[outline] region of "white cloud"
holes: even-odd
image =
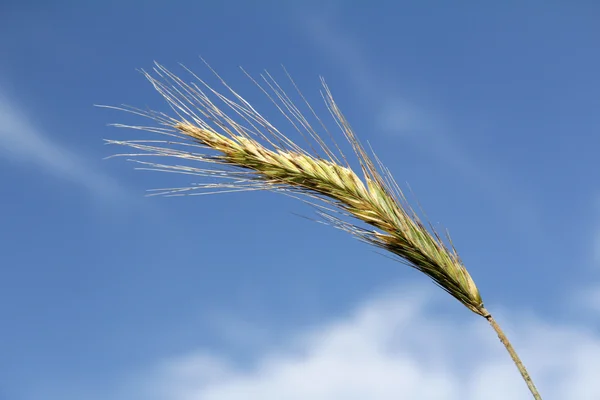
[[[380,296],[357,308],[349,317],[332,321],[289,338],[286,346],[269,349],[250,366],[240,364],[223,355],[199,351],[164,361],[138,381],[125,397],[129,399],[180,400],[243,400],[250,399],[273,400],[391,399],[442,400],[527,400],[531,398],[527,388],[495,334],[483,319],[464,311],[465,317],[453,321],[432,311],[431,290],[396,295]],[[504,327],[546,400],[563,399],[591,400],[600,398],[600,381],[596,378],[600,367],[600,335],[576,326],[568,326],[517,315]],[[506,322],[508,318],[500,316],[500,322]],[[401,287],[394,293],[403,293]]]
[[[13,104],[7,97],[0,92],[0,155],[18,162],[33,164],[40,168],[45,172],[49,172],[60,178],[69,180],[82,186],[92,192],[95,196],[108,197],[123,196],[122,190],[116,182],[109,177],[95,170],[73,152],[50,139],[44,132],[35,127],[30,118]]]

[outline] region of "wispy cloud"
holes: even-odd
[[[594,239],[593,237],[594,243],[594,247],[593,258],[596,266],[600,266],[600,227],[597,232],[594,235]]]
[[[592,284],[584,288],[579,288],[575,293],[575,295],[570,296],[570,305],[575,311],[580,313],[583,312],[587,317],[591,316],[596,319],[600,319],[600,282],[595,284]]]
[[[586,317],[591,317],[600,321],[600,281],[598,278],[598,270],[600,266],[600,219],[597,218],[600,216],[600,197],[597,197],[595,208],[597,219],[596,225],[590,234],[591,239],[589,257],[588,256],[590,268],[583,272],[588,275],[586,279],[587,284],[583,287],[579,287],[574,291],[565,299],[574,313],[582,314]]]
[[[596,198],[595,206],[594,210],[596,215],[596,224],[594,232],[592,232],[592,254],[593,262],[595,267],[600,267],[600,196],[597,195]]]
[[[375,74],[373,69],[359,44],[352,40],[338,27],[333,22],[322,17],[312,16],[306,20],[307,32],[315,44],[322,48],[323,52],[338,64],[340,71],[345,72],[354,87],[357,94],[356,98],[365,100],[364,104],[371,104],[376,112],[375,119],[378,126],[385,133],[410,137],[416,145],[427,143],[426,151],[436,152],[435,156],[442,156],[442,161],[454,163],[458,160],[462,161],[454,166],[463,170],[464,174],[473,165],[468,156],[450,140],[447,133],[446,124],[441,116],[432,110],[419,106],[414,102],[398,93],[396,88],[392,87]],[[443,140],[439,146],[435,145],[439,140]]]
[[[438,112],[420,106],[398,93],[396,88],[392,87],[375,74],[359,44],[349,38],[329,19],[314,15],[303,20],[303,25],[306,31],[315,44],[323,49],[323,53],[336,62],[342,72],[345,72],[354,86],[358,99],[363,99],[363,104],[370,106],[375,115],[375,123],[383,133],[402,137],[417,149],[438,161],[448,166],[489,195],[490,200],[506,211],[521,231],[529,236],[540,235],[535,208],[524,199],[524,193],[518,193],[519,201],[515,202],[511,195],[519,191],[512,187],[505,179],[490,172],[463,149],[451,135],[444,119]]]
[[[408,291],[403,287],[392,292],[405,294],[379,296],[362,304],[348,318],[329,321],[321,326],[289,337],[287,345],[268,350],[249,367],[223,355],[202,351],[193,352],[158,363],[155,369],[140,376],[127,392],[127,399],[180,400],[243,400],[253,398],[264,400],[297,399],[329,400],[334,399],[358,399],[389,400],[393,399],[448,400],[528,400],[531,396],[508,355],[484,320],[477,318],[453,321],[432,313],[431,290]],[[600,398],[600,383],[595,375],[600,368],[600,335],[579,327],[546,322],[523,316],[516,316],[508,326],[508,333],[527,365],[545,399],[567,399],[590,400]]]
[[[47,134],[33,124],[30,117],[20,109],[4,94],[0,90],[0,155],[20,163],[36,165],[45,172],[49,172],[59,178],[68,180],[88,190],[96,197],[112,198],[125,196],[124,191],[112,178],[94,169],[76,154],[62,145],[49,138]]]

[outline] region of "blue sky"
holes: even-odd
[[[0,399],[141,399],[210,400],[306,398],[439,399],[528,399],[526,388],[488,325],[414,271],[379,255],[346,234],[293,215],[312,216],[312,210],[299,202],[267,192],[176,198],[143,197],[146,189],[189,184],[190,177],[137,171],[122,159],[102,160],[120,149],[103,145],[103,139],[146,138],[144,133],[107,127],[112,122],[130,123],[132,116],[92,106],[128,104],[167,111],[166,104],[136,69],[150,69],[154,60],[183,75],[179,62],[217,84],[198,56],[202,57],[267,117],[280,118],[238,67],[256,76],[265,68],[283,81],[283,63],[306,95],[319,107],[319,76],[323,75],[360,139],[368,141],[402,186],[409,185],[432,221],[448,229],[487,306],[503,323],[547,399],[599,399],[600,385],[592,372],[600,367],[600,134],[600,59],[598,49],[600,6],[594,2],[465,3],[434,7],[423,2],[214,2],[13,2],[0,3],[0,173],[2,189],[0,272]]]

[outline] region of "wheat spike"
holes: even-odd
[[[317,145],[318,150],[306,151],[279,131],[221,79],[233,98],[228,98],[194,75],[195,82],[187,83],[157,63],[152,73],[142,72],[170,105],[174,115],[125,107],[119,109],[148,117],[157,123],[153,126],[131,126],[119,124],[115,126],[156,132],[170,137],[166,140],[106,141],[110,143],[127,146],[140,151],[129,155],[145,169],[189,174],[206,177],[210,181],[190,187],[161,190],[157,194],[174,195],[256,190],[269,190],[297,197],[301,196],[314,205],[325,222],[350,233],[361,240],[387,250],[404,263],[420,271],[473,312],[487,319],[504,343],[536,399],[541,399],[524,367],[497,324],[484,306],[479,291],[451,243],[447,245],[431,226],[428,230],[410,206],[389,172],[377,158],[371,159],[334,101],[329,89],[323,80],[322,96],[337,125],[351,146],[360,165],[360,176],[354,171],[333,140],[337,152],[332,151],[279,84],[267,73],[262,76],[263,84],[256,83],[291,124],[309,142]],[[198,166],[140,161],[141,156],[152,156],[200,162]],[[328,134],[328,130],[291,79],[296,90],[312,114]],[[215,104],[209,94],[229,108],[237,120]],[[362,226],[348,221],[349,217],[368,225]]]

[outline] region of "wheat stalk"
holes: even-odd
[[[141,151],[133,154],[118,154],[131,156],[146,169],[197,175],[209,178],[208,182],[191,187],[161,190],[158,194],[169,195],[196,194],[256,190],[270,190],[296,197],[301,196],[316,207],[325,222],[350,233],[361,240],[389,251],[402,262],[420,271],[473,312],[487,319],[508,351],[535,399],[541,398],[526,369],[497,323],[485,308],[477,287],[463,264],[450,240],[448,247],[432,227],[428,230],[410,206],[389,172],[375,156],[375,162],[369,157],[335,102],[324,80],[322,96],[331,114],[358,158],[362,178],[354,172],[333,138],[329,135],[337,151],[336,155],[282,88],[268,73],[262,75],[263,85],[251,78],[268,97],[291,124],[308,142],[317,144],[319,150],[306,151],[280,132],[220,78],[221,82],[232,94],[233,100],[216,91],[192,73],[197,82],[187,83],[157,63],[152,73],[142,72],[169,104],[175,116],[128,107],[110,107],[148,117],[157,123],[152,126],[134,126],[118,124],[114,126],[150,131],[169,136],[169,140],[138,140],[128,141],[106,140],[112,144],[123,145]],[[174,164],[163,164],[140,161],[141,156],[156,156],[202,162],[205,167]],[[327,129],[290,77],[293,86],[312,114],[327,133]],[[223,102],[241,122],[237,121],[212,102],[208,94]],[[347,221],[349,216],[376,229],[369,229]],[[201,149],[213,151],[206,155]]]

